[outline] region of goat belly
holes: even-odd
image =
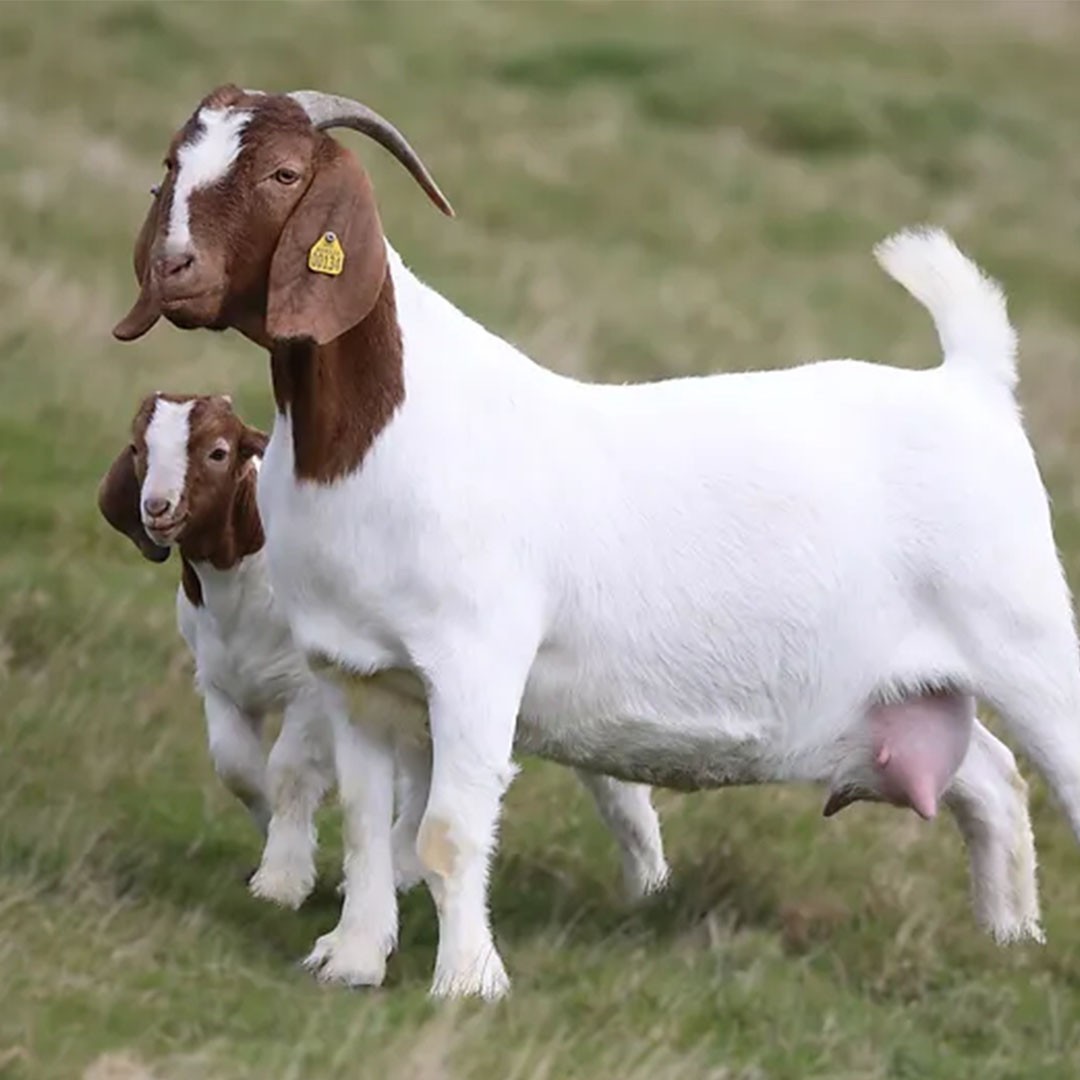
[[[535,722],[525,713],[519,719],[515,747],[519,752],[543,757],[559,763],[609,775],[622,780],[687,791],[764,782],[777,778],[772,764],[771,743],[760,726],[757,732],[719,729],[715,726],[688,722],[676,725],[623,716],[611,721],[574,719],[568,722]]]

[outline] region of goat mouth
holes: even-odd
[[[153,542],[161,547],[174,543],[186,522],[189,515],[185,514],[177,518],[169,520],[161,519],[153,519],[144,522],[144,530]]]
[[[163,311],[169,312],[221,294],[221,289],[215,287],[188,294],[170,296],[166,295],[161,296],[160,301]]]

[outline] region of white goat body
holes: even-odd
[[[405,400],[356,471],[329,485],[296,480],[290,415],[278,413],[259,484],[272,576],[301,647],[363,677],[398,669],[417,674],[430,710],[435,766],[418,846],[441,917],[434,992],[498,995],[508,984],[488,929],[484,887],[501,793],[512,775],[511,745],[581,767],[684,789],[795,779],[881,796],[871,710],[941,692],[964,698],[963,763],[941,792],[969,839],[979,917],[1001,938],[1039,933],[1032,844],[1022,783],[1010,752],[974,721],[974,697],[994,707],[1052,785],[1080,833],[1080,673],[1069,596],[1054,547],[1045,492],[1013,398],[1015,340],[1000,291],[939,232],[901,234],[878,251],[885,269],[928,306],[943,340],[945,364],[917,372],[846,360],[815,363],[781,372],[723,375],[621,387],[583,384],[541,369],[415,278],[392,250],[388,255],[404,349]],[[385,906],[367,896],[347,900],[340,927],[315,950],[318,964],[351,941],[339,972],[354,962],[378,980],[391,933]]]

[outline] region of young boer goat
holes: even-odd
[[[313,815],[335,777],[331,751],[349,725],[340,690],[313,672],[293,640],[269,583],[254,487],[267,436],[243,423],[226,397],[156,394],[143,400],[132,424],[132,443],[119,454],[99,486],[99,507],[105,519],[153,562],[165,561],[172,546],[179,547],[183,576],[177,595],[178,626],[196,662],[196,683],[204,701],[211,757],[225,785],[242,801],[267,840],[261,864],[250,884],[254,895],[297,907],[315,884]],[[625,891],[632,900],[661,888],[668,876],[658,820],[647,787],[585,772],[578,774],[620,847]],[[407,889],[423,876],[416,857],[416,832],[424,809],[430,756],[425,740],[398,740],[395,748],[401,808],[393,833],[393,875],[398,888]],[[265,714],[281,710],[282,728],[267,760],[259,736]],[[362,757],[347,772],[342,801],[355,804],[350,784],[366,784],[371,764]],[[396,698],[388,699],[392,711],[399,708]]]
[[[208,95],[171,142],[165,179],[135,244],[139,299],[114,332],[124,340],[144,334],[162,314],[179,327],[236,328],[267,350],[277,414],[258,485],[272,579],[301,648],[428,710],[434,755],[417,848],[440,918],[433,993],[497,997],[509,987],[487,915],[487,871],[515,748],[629,780],[689,789],[778,781],[824,784],[830,814],[857,800],[886,801],[930,818],[943,803],[955,814],[969,848],[977,917],[999,940],[1040,935],[1032,842],[1024,786],[1011,753],[974,719],[977,699],[993,709],[1048,782],[1080,836],[1080,665],[1069,593],[1055,548],[1047,497],[1016,404],[1016,339],[1001,291],[939,231],[905,231],[878,247],[879,264],[931,312],[945,361],[926,371],[846,360],[632,386],[590,385],[546,371],[418,280],[385,240],[367,173],[325,129],[355,127],[391,150],[445,212],[448,205],[413,151],[391,124],[360,103],[317,93],[263,94],[225,86]],[[339,928],[318,943],[312,962],[378,982],[396,929],[394,896],[372,877],[349,876]],[[356,861],[381,859],[391,843],[388,801],[371,787],[349,852]],[[374,759],[393,736],[362,712],[353,730]]]
[[[196,684],[203,699],[211,758],[224,784],[245,805],[266,841],[260,865],[249,885],[253,894],[290,907],[298,907],[316,882],[314,814],[334,777],[332,725],[348,723],[339,691],[313,673],[292,638],[269,587],[254,487],[267,436],[241,422],[227,397],[154,394],[142,402],[132,424],[132,443],[121,451],[100,484],[98,505],[109,525],[130,538],[147,559],[160,563],[178,546],[182,565],[176,605],[179,627],[195,661]],[[260,735],[266,713],[281,710],[282,727],[267,759]]]

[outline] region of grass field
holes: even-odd
[[[516,989],[499,1007],[436,1007],[425,998],[437,933],[431,903],[421,891],[404,900],[402,942],[382,991],[354,993],[316,986],[295,962],[335,918],[339,845],[333,808],[326,810],[320,892],[297,914],[272,909],[248,897],[243,879],[258,857],[257,837],[213,776],[173,610],[174,568],[147,565],[95,515],[94,486],[121,442],[138,396],[151,390],[230,390],[252,420],[271,421],[264,357],[234,335],[182,334],[164,325],[135,347],[115,344],[108,331],[133,297],[129,249],[169,134],[207,90],[223,80],[267,88],[317,87],[365,98],[407,131],[456,205],[458,221],[441,220],[393,162],[348,134],[372,168],[388,233],[415,269],[468,311],[554,369],[605,381],[781,364],[820,355],[866,355],[914,367],[938,361],[926,314],[873,267],[869,246],[903,223],[939,221],[1007,287],[1022,343],[1022,400],[1054,501],[1059,540],[1073,584],[1080,584],[1080,8],[1049,2],[866,3],[843,4],[449,3],[0,3],[0,1077],[105,1080],[376,1077],[385,1080],[787,1080],[1075,1078],[1080,1072],[1080,855],[1040,783],[1032,784],[1048,944],[1001,951],[977,932],[967,905],[963,852],[953,826],[865,805],[823,822],[820,791],[768,790],[658,797],[675,878],[668,895],[637,913],[620,905],[614,847],[566,771],[530,762],[510,792],[492,897],[497,931]]]

